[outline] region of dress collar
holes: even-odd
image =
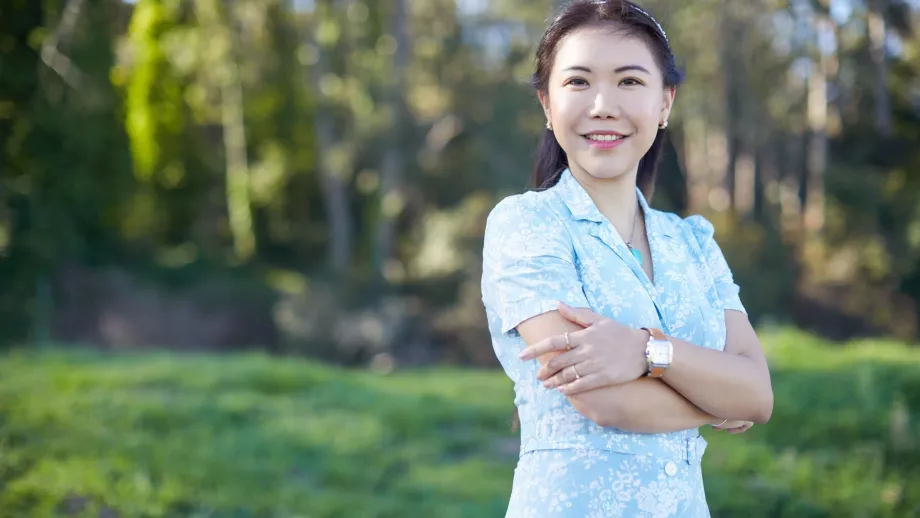
[[[562,173],[556,187],[562,200],[576,220],[585,220],[600,223],[607,221],[583,186],[582,186],[567,167]],[[665,235],[670,235],[666,225],[658,225],[654,210],[650,208],[647,200],[641,190],[636,186],[636,194],[644,217],[647,230],[649,234],[660,231]]]

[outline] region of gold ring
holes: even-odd
[[[575,375],[575,379],[577,380],[580,379],[580,375],[577,372],[575,365],[572,365],[573,371]]]

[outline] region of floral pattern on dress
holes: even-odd
[[[506,197],[492,211],[487,220],[483,253],[482,298],[496,355],[508,377],[514,382],[515,399],[521,421],[521,447],[506,518],[543,517],[585,518],[636,517],[709,517],[699,463],[707,444],[696,429],[657,434],[640,434],[597,425],[578,412],[561,392],[544,389],[535,377],[540,364],[535,360],[523,361],[516,356],[526,345],[514,328],[524,320],[555,309],[559,300],[573,307],[588,307],[598,313],[633,327],[659,327],[666,333],[699,346],[720,350],[725,347],[725,309],[745,311],[731,272],[714,237],[714,226],[701,216],[683,217],[651,209],[638,189],[652,257],[654,283],[568,169],[554,188]]]

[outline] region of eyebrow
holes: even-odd
[[[639,71],[651,75],[651,73],[645,68],[639,65],[627,65],[618,68],[614,70],[614,73],[620,73],[628,71]],[[591,73],[591,69],[585,66],[575,65],[576,66],[568,67],[562,71],[581,71],[587,73]]]

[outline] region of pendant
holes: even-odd
[[[640,265],[643,265],[643,259],[642,254],[639,250],[632,248],[630,248],[632,255],[636,258]]]
[[[629,250],[639,263],[641,265],[643,265],[643,257],[641,251],[638,250],[634,248],[631,244],[627,242],[626,244]]]

